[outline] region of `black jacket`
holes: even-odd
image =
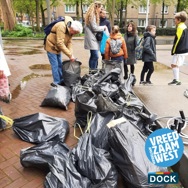
[[[110,21],[106,19],[108,18],[100,18],[100,26],[107,26],[109,32],[110,34],[111,30]]]
[[[151,33],[149,32],[145,32],[144,35],[143,51],[142,57],[142,61],[145,62],[151,62],[156,61],[156,43],[155,36],[151,35]]]
[[[171,51],[171,55],[178,54],[187,53],[188,51],[188,31],[187,26],[183,23],[181,22],[178,26],[176,32],[176,34],[174,40],[173,46]]]

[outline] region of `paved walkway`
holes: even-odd
[[[45,51],[43,50],[42,41],[4,41],[4,52],[12,74],[9,79],[11,86],[11,91],[14,97],[9,105],[0,101],[0,106],[3,110],[3,113],[13,119],[27,115],[40,112],[57,117],[64,117],[69,123],[70,129],[70,133],[65,141],[71,148],[75,146],[78,140],[73,135],[73,125],[75,120],[74,111],[74,103],[70,103],[67,111],[56,108],[40,107],[40,105],[50,88],[50,84],[52,80],[51,76],[47,76],[52,72],[48,70],[31,69],[31,65],[49,64]],[[45,175],[45,172],[35,169],[23,168],[20,162],[20,150],[27,147],[32,146],[32,144],[21,141],[15,134],[11,128],[0,133],[0,188],[17,188],[21,187],[26,188],[42,188]],[[178,109],[184,109],[186,116],[188,113],[188,107],[187,109],[188,99],[181,95],[185,89],[188,88],[188,80],[187,75],[181,73],[182,81],[183,82],[182,86],[172,87],[167,86],[168,81],[172,80],[172,73],[170,69],[157,64],[156,66],[156,70],[152,77],[155,85],[151,87],[144,87],[137,84],[135,85],[134,90],[143,101],[147,103],[147,107],[154,113],[156,113],[160,116],[178,115]],[[82,64],[82,75],[88,72],[88,65],[89,51],[85,51],[83,48],[83,41],[75,40],[73,44],[75,55]],[[139,62],[136,66],[136,77],[139,78],[140,71],[143,63]],[[119,188],[125,186],[119,184]]]

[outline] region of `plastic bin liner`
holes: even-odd
[[[127,80],[125,81],[124,86],[125,87],[127,91],[132,91],[132,86],[136,83],[136,79],[135,75],[134,75],[130,73],[130,74]]]
[[[95,102],[97,107],[97,112],[114,112],[116,114],[120,114],[122,111],[123,110],[123,106],[121,105],[119,105],[113,101],[110,97],[105,97],[101,94],[99,94]]]
[[[107,96],[112,97],[118,93],[119,87],[115,84],[104,82],[103,82],[100,84],[101,92],[103,95],[103,96]]]
[[[124,73],[123,69],[124,71],[123,61],[113,60],[103,60],[102,62],[102,66],[105,71],[105,74],[110,73],[108,72],[112,72],[110,71],[115,68],[120,68],[121,70],[121,74],[120,72],[119,78],[122,83],[124,83],[124,77],[123,79],[124,75]]]
[[[76,96],[79,95],[79,94],[84,92],[88,90],[89,88],[90,87],[85,87],[80,84],[74,84],[72,88],[71,89],[71,97],[73,102],[77,101],[76,100]]]
[[[125,104],[126,108],[130,108],[136,110],[134,111],[139,112],[143,111],[144,105],[140,99],[132,92],[130,91],[128,92],[125,88],[121,87],[119,89],[120,96],[125,100],[123,104],[124,106]]]
[[[104,75],[104,71],[98,71],[97,73],[93,74],[86,75],[81,78],[83,79],[81,79],[84,86],[91,87],[99,81],[97,80],[100,80]]]
[[[84,91],[86,92],[80,94],[76,96],[75,106],[75,110],[76,122],[77,123],[82,127],[85,127],[87,124],[87,115],[89,111],[93,112],[94,114],[96,111],[97,107],[95,103],[95,96],[92,92],[88,91]]]
[[[63,61],[62,67],[63,71],[63,77],[65,85],[69,87],[73,84],[78,82],[81,78],[80,79],[81,68],[80,66],[82,63],[78,61],[70,62],[72,61],[66,60],[68,61]]]
[[[133,188],[140,188],[159,187],[163,188],[164,186],[165,185],[149,184],[148,183],[148,172],[169,171],[165,168],[161,168],[157,166],[150,162],[145,153],[145,141],[146,137],[140,132],[136,126],[124,118],[118,118],[120,119],[112,120],[108,125],[109,128],[110,126],[109,133],[109,142],[111,149],[110,151],[114,161],[114,163],[118,168],[123,177],[124,181],[131,186],[128,187]]]
[[[88,133],[84,133],[80,139],[79,140],[77,147],[76,147],[72,150],[72,154],[75,165],[78,171],[82,175],[86,177],[91,180],[92,184],[96,184],[99,185],[95,187],[117,187],[117,172],[115,166],[110,162],[111,158],[110,153],[102,149],[98,148],[96,148],[91,142],[91,135]]]
[[[95,147],[105,149],[107,151],[109,151],[108,136],[108,130],[109,130],[107,126],[108,123],[115,118],[115,114],[111,112],[105,112],[103,113],[96,113],[93,118],[90,125],[90,129],[91,139],[92,143]]]
[[[72,160],[70,156],[70,150],[65,143],[64,143],[60,141],[50,141],[48,142],[44,142],[28,149],[26,151],[25,149],[21,150],[20,158],[21,164],[25,167],[36,167],[43,170],[44,170],[45,168],[48,173],[45,179],[44,186],[44,187],[49,188],[70,188],[74,187],[79,188],[89,188],[91,183],[89,182],[91,181],[86,178],[81,176],[77,171],[73,164]]]
[[[21,117],[17,119],[14,119],[13,128],[14,132],[23,140],[27,142],[35,143],[39,143],[50,140],[55,139],[63,141],[65,140],[65,138],[69,131],[69,126],[67,121],[63,118],[52,117],[48,115],[41,113],[37,113]]]
[[[51,88],[44,99],[41,104],[41,107],[47,106],[50,107],[58,107],[66,110],[68,109],[67,105],[68,105],[71,99],[70,88],[58,85],[55,86],[57,87],[51,87]]]

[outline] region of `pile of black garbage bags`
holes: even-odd
[[[21,164],[25,167],[34,167],[44,169],[48,172],[45,178],[44,185],[47,188],[118,188],[118,175],[122,176],[124,183],[123,187],[134,188],[164,187],[164,185],[156,185],[148,184],[148,172],[168,171],[167,169],[158,167],[151,163],[148,159],[145,153],[145,141],[148,135],[156,128],[154,115],[148,113],[143,104],[135,95],[132,90],[132,86],[135,81],[134,75],[130,75],[128,79],[124,82],[118,78],[122,71],[117,67],[112,67],[111,71],[105,72],[105,65],[102,69],[93,74],[85,75],[69,85],[70,91],[71,99],[75,104],[75,114],[76,120],[75,125],[75,129],[82,129],[82,133],[75,147],[71,149],[66,145],[65,140],[69,132],[69,125],[65,118],[54,117],[41,113],[32,114],[14,120],[13,130],[22,140],[36,144],[35,146],[21,150],[20,157]]]

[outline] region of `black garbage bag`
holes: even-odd
[[[69,88],[65,86],[56,85],[55,87],[51,87],[51,88],[44,99],[41,104],[41,107],[46,107],[44,106],[53,107],[58,107],[66,110],[69,108],[67,107],[71,99],[70,88]]]
[[[48,141],[54,139],[64,141],[66,137],[66,136],[69,132],[69,126],[67,121],[63,118],[52,117],[48,115],[41,113],[36,113],[30,115],[21,117],[16,119],[14,119],[13,128],[14,132],[23,140],[27,142],[36,143],[40,143],[46,141]]]
[[[145,153],[145,140],[146,138],[142,132],[133,124],[124,118],[120,118],[110,122],[108,125],[109,129],[109,144],[111,148],[111,154],[113,158],[114,163],[117,167],[122,175],[124,180],[128,184],[130,188],[141,188],[146,187],[144,188],[155,187],[164,187],[164,185],[150,184],[148,184],[148,172],[168,171],[167,170],[166,168],[161,168],[157,166],[150,162]]]
[[[106,97],[107,96],[112,98],[113,96],[117,95],[118,91],[119,91],[119,87],[115,84],[110,83],[106,82],[102,82],[100,85],[101,89],[101,93],[104,94],[102,95]]]
[[[101,94],[100,93],[97,97],[97,98],[95,102],[95,103],[97,107],[97,112],[114,112],[117,116],[122,113],[123,107],[122,105],[119,105],[113,101],[110,97],[105,97]]]
[[[120,68],[121,72],[120,71],[119,79],[122,83],[124,82],[123,73],[124,68],[123,67],[123,61],[115,60],[103,60],[102,63],[102,67],[104,70],[105,74],[107,74],[111,72],[113,70],[111,69]]]
[[[136,111],[139,112],[143,111],[144,105],[140,99],[132,92],[131,91],[127,91],[125,88],[121,87],[119,89],[119,93],[122,98],[124,99],[124,103],[122,104],[123,103],[118,103],[121,104],[127,107],[128,108],[132,108]]]
[[[124,87],[124,89],[125,87],[127,91],[132,91],[132,86],[134,86],[136,82],[136,78],[134,74],[130,74],[128,78],[123,85]]]
[[[96,113],[96,111],[97,107],[95,103],[96,97],[91,91],[86,91],[82,93],[80,93],[80,94],[76,96],[75,107],[75,112],[76,122],[74,122],[78,124],[82,127],[85,127],[87,124],[87,118],[88,112]]]
[[[46,170],[48,173],[45,179],[44,186],[44,187],[49,188],[70,188],[74,187],[79,188],[89,188],[91,183],[89,182],[91,181],[86,178],[81,176],[77,171],[73,164],[72,160],[70,156],[70,150],[66,144],[60,141],[57,141],[53,140],[55,141],[44,142],[28,149],[25,149],[21,150],[20,157],[21,164],[25,167],[35,167],[44,170]]]
[[[91,74],[83,76],[82,79],[83,86],[91,87],[99,81],[97,80],[99,80],[104,76],[104,72],[102,71],[100,71],[94,74]]]
[[[89,87],[84,86],[80,84],[74,84],[71,88],[71,93],[72,101],[75,102],[76,100],[76,96],[80,94],[81,93],[85,92],[85,91],[89,90]]]
[[[90,125],[90,129],[91,141],[92,143],[95,147],[105,149],[107,151],[109,151],[108,136],[108,132],[109,128],[107,126],[108,123],[115,118],[115,114],[111,112],[102,112],[100,113],[96,113],[93,118]]]
[[[80,67],[82,63],[78,61],[70,62],[72,61],[66,60],[68,61],[63,61],[62,65],[63,73],[63,77],[65,85],[69,87],[73,84],[78,82],[81,78],[80,75],[81,71],[81,67]]]
[[[111,159],[110,153],[102,149],[98,148],[95,147],[91,142],[91,135],[88,133],[84,133],[80,138],[77,145],[72,151],[72,157],[76,168],[80,174],[86,177],[91,180],[92,184],[98,185],[95,187],[113,187],[111,188],[117,187],[117,172],[115,166],[112,164]]]
[[[56,154],[63,158],[67,157],[67,156],[70,151],[69,147],[63,142],[58,140],[51,140],[53,141],[43,142],[41,143],[36,145],[29,148],[23,149],[20,152],[20,161],[23,167],[36,167],[40,169],[44,169],[49,172],[50,171],[50,167],[49,165],[53,163]]]

